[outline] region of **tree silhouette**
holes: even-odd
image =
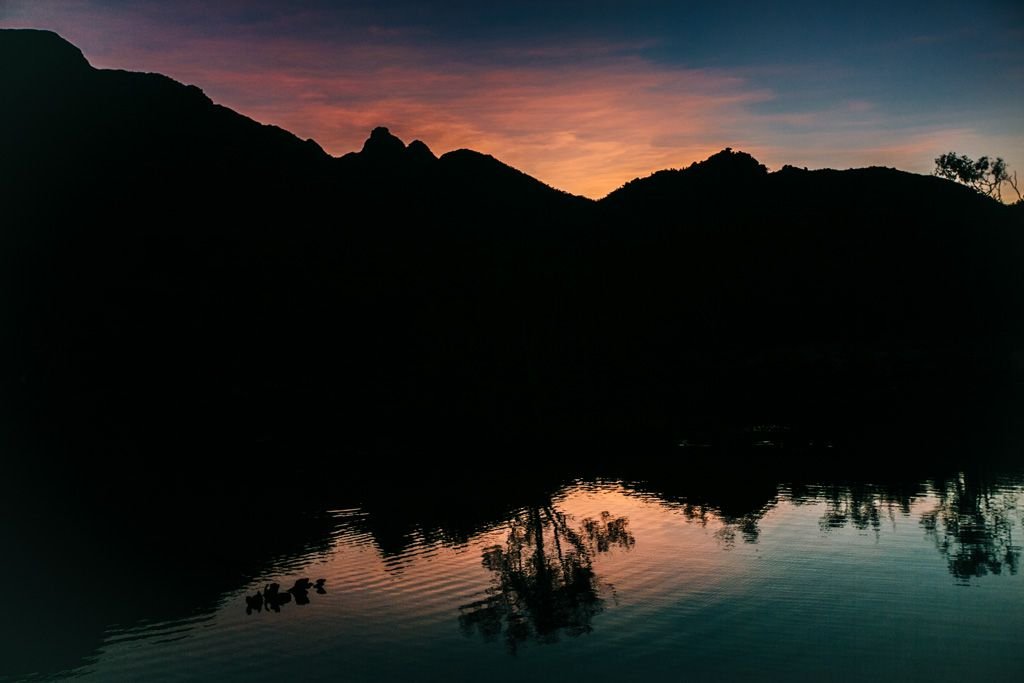
[[[994,159],[984,156],[974,160],[966,155],[958,155],[953,151],[943,154],[935,159],[935,175],[964,184],[982,193],[1002,201],[1002,187],[1007,184],[1016,193],[1018,201],[1023,198],[1018,187],[1016,172],[1010,175],[1005,161],[1000,156]]]
[[[531,640],[539,642],[556,642],[562,633],[573,636],[591,632],[591,619],[603,609],[602,587],[598,582],[592,565],[594,556],[616,547],[630,549],[636,541],[628,529],[628,519],[602,512],[598,519],[585,518],[576,529],[569,525],[570,517],[548,505],[529,507],[510,520],[506,544],[487,547],[483,552],[482,565],[493,574],[493,583],[486,598],[460,607],[460,625],[467,635],[475,629],[487,640],[494,640],[503,633],[510,652],[514,654],[521,643]]]

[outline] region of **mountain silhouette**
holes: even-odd
[[[973,393],[1015,381],[1024,344],[1023,214],[946,180],[881,168],[811,171],[787,167],[772,173],[748,154],[727,149],[700,163],[631,181],[598,202],[561,192],[485,154],[463,149],[436,156],[421,140],[406,144],[385,128],[375,128],[360,151],[336,157],[282,129],[257,123],[162,75],[93,69],[78,49],[49,31],[1,30],[0,35],[0,198],[5,210],[2,236],[3,407],[12,424],[128,453],[157,439],[163,447],[290,443],[340,443],[363,449],[428,449],[437,444],[675,443],[686,423],[734,415],[811,415],[813,419],[940,421]]]
[[[396,161],[406,154],[406,145],[398,138],[392,135],[386,127],[378,127],[371,132],[370,136],[365,142],[361,152],[362,157],[370,159],[378,159],[382,161]]]

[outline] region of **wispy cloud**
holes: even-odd
[[[785,68],[768,64],[744,70],[697,68],[659,62],[647,57],[652,40],[605,42],[569,40],[557,45],[527,42],[459,47],[432,43],[429,32],[417,27],[354,22],[339,31],[301,33],[324,19],[314,12],[293,12],[269,22],[257,15],[235,25],[230,33],[199,30],[159,4],[112,5],[88,0],[56,4],[12,1],[0,16],[0,24],[52,28],[80,46],[95,66],[161,72],[204,89],[213,99],[262,122],[275,124],[316,141],[334,155],[359,148],[371,128],[384,124],[407,141],[419,137],[439,153],[464,146],[487,152],[561,189],[598,198],[630,179],[661,168],[684,166],[727,146],[749,151],[773,168],[785,164],[840,167],[878,164],[927,172],[937,152],[981,148],[988,139],[968,126],[938,123],[909,125],[890,116],[879,102],[839,91],[831,103],[801,100],[777,88]],[[787,77],[819,83],[838,80],[842,73],[820,68]],[[228,10],[244,14],[244,4],[234,3]]]
[[[337,43],[241,33],[228,37],[196,36],[181,26],[131,26],[132,39],[110,39],[129,31],[123,16],[93,16],[89,22],[65,21],[64,35],[83,46],[88,57],[98,66],[158,71],[203,88],[213,99],[261,121],[278,125],[315,140],[335,155],[359,148],[371,127],[385,124],[405,139],[421,138],[437,151],[468,147],[485,151],[564,190],[599,197],[630,179],[661,167],[684,165],[730,144],[733,131],[745,128],[748,104],[771,98],[771,93],[725,71],[661,67],[632,53],[644,43],[534,46],[519,51],[500,45],[483,58],[431,46],[428,42],[368,33]],[[159,42],[145,38],[150,31],[161,33]]]

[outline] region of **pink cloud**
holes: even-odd
[[[756,105],[779,101],[779,95],[762,86],[757,70],[696,69],[655,63],[637,55],[642,45],[567,44],[530,46],[517,50],[505,44],[478,55],[437,47],[411,29],[376,27],[356,29],[344,40],[288,37],[268,26],[240,27],[229,36],[210,35],[169,19],[162,11],[106,10],[84,0],[56,5],[11,1],[0,24],[51,28],[81,47],[94,66],[160,72],[202,88],[212,99],[264,123],[272,123],[317,141],[333,155],[359,149],[371,128],[382,124],[407,141],[419,137],[438,153],[466,146],[491,154],[560,189],[597,198],[633,178],[661,168],[686,166],[727,146],[748,151],[774,169],[784,164],[842,167],[878,164],[928,172],[934,155],[952,148],[970,153],[987,139],[962,126],[909,127],[888,119],[872,101],[845,98],[826,110],[804,111],[776,107],[766,114]],[[283,18],[285,25],[316,20],[308,16]],[[1017,150],[1022,144],[1011,139],[1008,150]]]
[[[769,98],[771,93],[749,87],[741,77],[719,71],[659,67],[639,58],[618,56],[616,49],[591,45],[530,48],[528,65],[510,66],[492,62],[475,63],[472,55],[454,55],[415,44],[377,40],[333,45],[242,34],[229,39],[192,35],[179,27],[128,27],[123,17],[115,16],[102,21],[70,22],[61,33],[81,47],[96,66],[161,72],[201,87],[216,101],[265,123],[272,123],[315,140],[334,155],[360,148],[371,127],[386,125],[406,140],[420,138],[439,152],[468,146],[491,154],[563,190],[600,197],[630,179],[662,167],[685,165],[730,144],[728,127],[741,128],[745,105]],[[144,36],[159,28],[159,48]],[[111,41],[109,35],[127,35],[123,40]]]

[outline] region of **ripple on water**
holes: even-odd
[[[887,492],[884,487],[786,486],[739,514],[710,503],[615,481],[580,481],[470,533],[426,532],[412,524],[400,547],[383,552],[370,514],[358,508],[330,510],[334,522],[327,547],[279,559],[209,610],[182,619],[109,628],[95,660],[74,673],[85,678],[121,680],[332,678],[342,674],[350,680],[460,680],[482,675],[501,680],[570,675],[606,680],[675,676],[684,671],[699,679],[832,678],[918,676],[940,680],[1006,673],[1024,665],[1016,635],[1024,631],[1024,586],[1017,573],[1022,527],[1019,480],[1005,478],[972,497],[970,481],[927,482],[912,491]],[[245,614],[245,598],[272,581],[287,586],[299,577],[325,578],[326,594],[311,594],[308,605],[285,604],[280,612]],[[963,554],[991,552],[972,567]]]

